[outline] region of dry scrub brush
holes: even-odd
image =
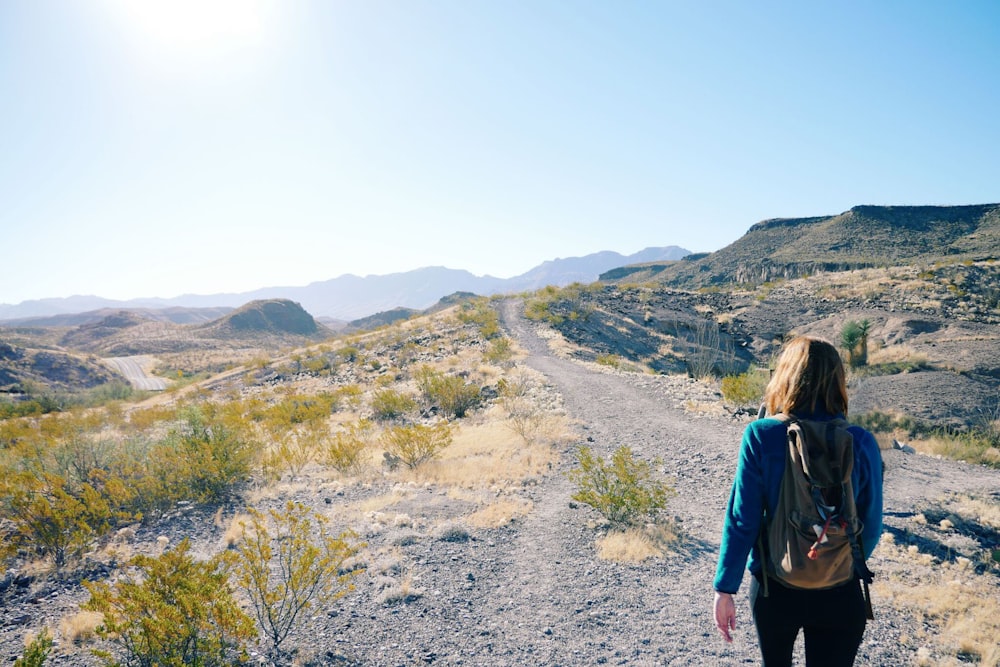
[[[875,600],[904,610],[913,620],[912,633],[903,637],[903,642],[918,649],[919,664],[957,665],[972,662],[987,667],[1000,666],[1000,646],[996,643],[1000,634],[1000,599],[997,595],[997,580],[1000,575],[1000,551],[987,544],[979,554],[968,558],[951,554],[947,557],[924,552],[915,544],[897,544],[892,534],[885,534],[874,556],[884,564],[877,569],[891,571],[888,579],[877,579],[873,591]],[[965,531],[996,536],[1000,530],[1000,507],[994,499],[953,495],[942,499],[942,509],[950,516],[931,526],[922,512],[914,516],[916,522],[946,534]]]
[[[299,624],[302,616],[315,605],[326,605],[348,593],[353,588],[350,581],[359,571],[342,571],[343,564],[356,554],[361,545],[356,542],[352,532],[345,531],[336,536],[329,533],[327,519],[300,504],[289,502],[283,510],[271,510],[266,513],[251,509],[241,540],[236,548],[234,566],[236,583],[249,599],[252,612],[267,642],[270,656],[275,663],[283,660],[282,644]]]

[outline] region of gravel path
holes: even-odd
[[[365,665],[587,666],[596,665],[747,665],[759,662],[744,586],[738,598],[739,624],[733,645],[722,642],[711,620],[711,589],[724,507],[732,477],[739,440],[745,423],[717,413],[685,409],[688,402],[718,402],[712,387],[686,378],[607,372],[554,355],[532,325],[519,316],[519,302],[502,304],[502,323],[529,355],[525,363],[545,376],[579,426],[580,441],[566,449],[559,467],[528,491],[535,511],[516,524],[496,531],[476,532],[463,542],[419,542],[407,548],[425,595],[403,606],[374,605],[369,595],[352,596],[346,604],[351,622],[332,630],[344,652],[339,655]],[[677,553],[638,564],[620,564],[597,559],[595,514],[589,507],[571,505],[572,486],[565,474],[575,464],[574,447],[585,443],[604,457],[625,443],[642,459],[660,458],[679,495],[670,501],[670,513],[679,518],[684,537]],[[1000,472],[893,451],[886,453],[887,522],[895,522],[901,535],[919,503],[951,490],[992,491],[998,487]],[[857,666],[913,665],[915,655],[899,639],[915,631],[909,618],[875,599],[877,620],[868,627]],[[871,565],[878,572],[877,554]]]

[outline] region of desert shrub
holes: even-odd
[[[540,429],[544,421],[545,415],[536,402],[531,400],[529,383],[523,378],[501,378],[498,382],[499,403],[507,413],[506,425],[523,439],[526,444],[531,444],[536,434]]]
[[[919,432],[928,430],[927,425],[916,419],[905,415],[895,415],[877,411],[869,412],[851,416],[852,422],[874,433],[888,433],[896,431],[912,436]]]
[[[120,516],[113,512],[108,502],[89,484],[80,484],[77,489],[70,489],[65,478],[53,473],[22,472],[9,481],[6,515],[13,528],[5,541],[16,548],[32,550],[40,555],[51,556],[55,565],[60,568],[83,553],[101,536],[107,533]]]
[[[664,482],[653,479],[653,466],[648,462],[637,460],[629,446],[620,446],[612,455],[609,463],[594,454],[590,447],[581,447],[578,456],[578,466],[569,472],[570,479],[578,489],[571,495],[572,499],[591,506],[613,525],[620,526],[634,525],[646,517],[655,518],[658,513],[665,508],[668,500],[676,491]]]
[[[401,461],[412,469],[427,461],[432,460],[438,456],[442,450],[452,443],[452,437],[451,426],[445,421],[441,421],[432,426],[420,424],[395,426],[388,428],[381,436],[381,441],[387,452]]]
[[[867,346],[871,324],[870,320],[865,319],[860,321],[848,320],[843,326],[840,333],[840,344],[847,353],[848,365],[852,367],[864,366],[867,362],[868,351]]]
[[[362,545],[355,543],[353,533],[346,531],[335,537],[328,533],[328,519],[297,503],[289,502],[283,511],[271,510],[266,514],[251,509],[235,557],[235,581],[250,600],[250,606],[260,628],[268,643],[271,660],[278,665],[282,662],[282,645],[304,615],[316,605],[325,607],[351,590],[350,580],[358,570],[342,571],[346,561],[355,555]]]
[[[320,356],[307,357],[303,360],[302,365],[304,370],[309,373],[318,375],[321,374],[328,374],[333,368],[330,358],[325,355],[318,355]]]
[[[977,431],[988,441],[991,447],[1000,448],[1000,395],[996,395],[991,403],[979,409],[979,418],[976,427]]]
[[[295,426],[283,426],[272,423],[267,430],[267,436],[272,444],[271,449],[263,456],[262,467],[266,479],[278,479],[286,469],[293,477],[299,475],[306,466],[317,458],[322,444],[330,434],[326,422],[313,421]]]
[[[510,339],[503,337],[499,337],[491,340],[483,356],[486,361],[490,363],[501,363],[510,359],[513,355],[513,351]]]
[[[165,440],[154,447],[151,453],[151,460],[168,498],[187,499],[202,502],[214,502],[223,499],[234,487],[247,479],[256,461],[257,444],[251,440],[249,434],[237,415],[218,412],[211,409],[190,408],[182,416],[182,422],[170,432]]]
[[[699,319],[691,323],[678,322],[673,325],[677,335],[684,343],[684,360],[689,376],[700,379],[712,377],[733,372],[741,365],[732,348],[732,341],[724,337],[717,322],[707,319]]]
[[[327,462],[341,473],[354,473],[362,466],[363,454],[371,440],[373,427],[369,420],[361,420],[333,434],[327,448]]]
[[[364,390],[357,384],[349,384],[338,388],[335,392],[335,396],[353,409],[358,409],[361,405],[364,394]]]
[[[767,375],[759,371],[751,370],[738,375],[728,375],[721,380],[720,387],[724,400],[739,407],[756,406],[762,402],[765,390],[769,380]]]
[[[562,319],[551,313],[549,304],[546,300],[532,299],[525,302],[524,313],[525,317],[534,321],[547,321],[553,324],[560,324]]]
[[[458,318],[460,322],[476,324],[481,335],[488,340],[501,336],[498,314],[489,305],[487,299],[478,299],[470,303],[463,304],[458,313]]]
[[[596,355],[595,363],[617,369],[621,368],[623,360],[621,356],[615,354],[608,353]]]
[[[281,425],[298,424],[311,422],[328,418],[337,408],[339,401],[339,397],[333,393],[322,392],[317,394],[309,395],[294,394],[283,398],[264,412],[263,417],[267,421]]]
[[[433,405],[437,405],[445,414],[459,418],[463,418],[469,410],[476,406],[480,400],[480,391],[477,386],[467,383],[462,377],[455,375],[445,375],[425,365],[414,373],[415,379],[426,401]]]
[[[204,561],[194,560],[187,539],[157,558],[141,555],[130,561],[137,571],[135,576],[125,576],[112,585],[102,582],[84,582],[92,597],[81,608],[103,614],[103,623],[96,629],[100,638],[111,642],[115,651],[94,650],[109,666],[150,667],[178,667],[192,665],[204,667],[223,667],[245,659],[244,643],[256,635],[252,619],[241,610],[232,593],[225,558],[220,556]]]
[[[932,436],[920,442],[918,448],[923,451],[954,460],[1000,468],[1000,450],[991,440],[988,436],[977,430],[972,430],[956,432],[945,429],[938,429]]]
[[[42,667],[47,659],[48,656],[54,643],[51,632],[45,628],[27,644],[21,657],[14,661],[13,667]]]
[[[371,401],[371,406],[374,418],[379,421],[389,421],[400,417],[416,409],[418,403],[412,397],[390,388],[384,388],[374,392]]]
[[[337,354],[345,361],[351,363],[358,361],[361,355],[360,350],[354,346],[345,346],[337,350]]]

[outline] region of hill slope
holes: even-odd
[[[656,264],[623,274],[607,275],[607,279],[635,281],[651,280],[676,287],[693,288],[731,284],[758,284],[779,278],[795,278],[821,271],[839,271],[861,268],[947,261],[995,259],[1000,253],[1000,204],[981,205],[940,207],[930,206],[857,206],[839,215],[805,218],[765,220],[752,226],[742,238],[718,251],[704,255],[693,255],[671,265]]]
[[[261,334],[290,334],[309,337],[330,334],[324,328],[317,324],[313,317],[298,304],[286,299],[273,299],[252,301],[217,320],[198,328],[219,337]]]

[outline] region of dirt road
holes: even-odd
[[[151,365],[152,361],[151,357],[145,356],[128,356],[126,357],[115,357],[105,358],[104,361],[115,370],[123,375],[135,389],[143,391],[163,391],[168,387],[163,379],[148,375],[145,370]]]

